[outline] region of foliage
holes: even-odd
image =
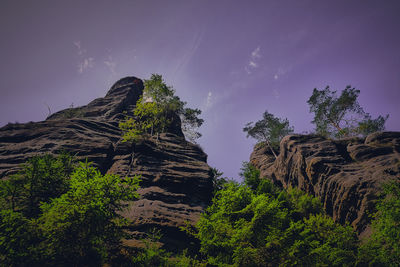
[[[372,132],[384,130],[384,124],[388,117],[388,114],[384,117],[380,116],[376,119],[371,119],[371,116],[362,109],[357,100],[360,90],[357,90],[349,85],[341,93],[339,97],[336,96],[336,91],[331,91],[328,86],[323,90],[314,89],[312,95],[307,102],[310,106],[310,112],[314,112],[314,118],[312,122],[316,125],[316,129],[317,133],[327,136],[340,137],[359,134],[364,136]]]
[[[68,190],[69,184],[68,178],[73,171],[74,163],[73,157],[65,153],[57,157],[47,154],[43,156],[36,156],[28,159],[27,163],[22,166],[22,170],[17,174],[12,176],[7,180],[0,180],[0,190],[1,198],[4,202],[3,207],[16,211],[20,211],[25,216],[29,218],[36,217],[40,214],[40,203],[47,202],[53,198],[57,197],[64,193]]]
[[[180,116],[181,120],[182,129],[185,135],[189,140],[193,141],[202,135],[195,130],[203,124],[203,119],[200,119],[201,110],[188,108],[186,107],[186,102],[181,101],[179,97],[175,95],[175,90],[171,87],[166,85],[162,78],[162,76],[157,74],[153,74],[149,80],[145,80],[144,85],[145,86],[143,94],[137,102],[134,112],[134,117],[126,117],[124,121],[120,122],[119,126],[123,133],[123,141],[136,141],[141,138],[146,134],[150,134],[150,136],[164,132],[168,129],[175,119],[174,116]]]
[[[144,244],[144,248],[140,249],[131,259],[128,265],[131,266],[141,266],[145,267],[150,266],[177,267],[191,267],[206,266],[206,263],[189,256],[186,250],[178,254],[174,254],[174,256],[171,252],[167,252],[163,247],[162,249],[160,241],[162,235],[159,230],[155,229],[151,229],[147,234],[147,238],[143,240]]]
[[[242,185],[234,182],[230,182],[214,196],[213,203],[202,216],[197,226],[198,230],[197,236],[201,243],[201,252],[207,256],[209,264],[221,266],[276,266],[280,265],[287,266],[313,266],[317,265],[332,266],[348,266],[354,264],[357,247],[357,238],[351,227],[338,225],[329,217],[323,214],[322,204],[316,198],[309,196],[297,189],[291,189],[284,191],[277,188],[267,179],[260,179],[259,175],[249,163],[243,165],[242,171],[246,184]]]
[[[40,261],[42,252],[40,247],[40,243],[43,239],[37,231],[37,227],[34,220],[30,220],[23,216],[21,212],[16,212],[10,209],[6,209],[3,207],[0,211],[0,266],[37,266],[39,261]]]
[[[103,175],[88,163],[81,163],[75,168],[71,156],[63,155],[56,157],[46,155],[30,159],[19,174],[5,181],[1,181],[1,197],[0,224],[0,265],[13,266],[63,266],[67,265],[78,266],[98,266],[110,257],[110,251],[118,249],[121,238],[124,234],[122,227],[126,224],[119,213],[126,205],[126,201],[137,199],[138,177],[120,179],[119,176],[109,174]]]
[[[199,117],[201,113],[201,110],[199,109],[183,108],[181,112],[180,111],[180,116],[182,124],[182,130],[186,138],[191,141],[195,143],[196,140],[202,136],[202,134],[197,131],[197,127],[198,128],[203,124],[204,120],[200,118]]]
[[[68,192],[48,203],[45,203],[41,206],[43,213],[40,219],[40,225],[48,241],[50,254],[54,258],[56,263],[71,263],[71,265],[82,264],[92,264],[96,261],[100,264],[108,255],[106,253],[118,244],[123,235],[121,227],[124,223],[119,212],[127,205],[123,202],[138,198],[136,191],[138,187],[138,177],[121,179],[119,176],[110,174],[103,175],[95,168],[86,163],[80,163],[80,167],[76,168],[71,177],[71,185]]]
[[[388,266],[400,266],[400,181],[395,182],[393,181],[383,186],[383,193],[380,200],[378,202],[376,207],[377,211],[374,216],[374,219],[372,223],[373,231],[372,235],[368,241],[361,247],[359,255],[359,265]]]
[[[123,139],[125,141],[137,141],[142,138],[144,134],[150,134],[151,136],[155,133],[159,133],[164,132],[166,128],[171,122],[167,115],[168,110],[165,109],[160,105],[155,102],[148,102],[144,101],[142,96],[138,101],[134,110],[134,114],[135,118],[127,117],[124,121],[120,122],[119,127],[124,132]]]
[[[244,179],[244,183],[248,186],[253,190],[256,191],[259,185],[261,180],[260,177],[260,170],[259,170],[252,165],[252,164],[248,162],[244,162],[242,163],[241,172],[238,174]]]
[[[213,186],[213,192],[215,193],[223,188],[226,183],[228,182],[228,178],[224,177],[221,176],[223,176],[223,172],[221,172],[217,169],[215,168],[211,168],[211,175]]]
[[[383,116],[379,115],[377,119],[372,119],[370,115],[369,114],[365,114],[363,120],[358,123],[357,132],[359,134],[362,136],[366,136],[371,133],[379,131],[383,131],[385,128],[385,123],[389,116],[390,115]]]
[[[293,127],[289,126],[289,121],[286,119],[281,119],[275,116],[267,111],[265,111],[263,115],[263,119],[258,121],[255,123],[251,122],[247,123],[243,130],[245,132],[247,132],[247,137],[255,138],[259,142],[265,142],[268,146],[275,157],[277,157],[274,151],[274,147],[278,146],[281,139],[285,136],[293,132]]]

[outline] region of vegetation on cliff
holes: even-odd
[[[64,154],[56,157],[46,155],[29,159],[19,173],[0,181],[0,266],[100,266],[106,263],[115,266],[367,266],[398,266],[400,255],[400,183],[387,184],[377,206],[377,211],[374,215],[372,236],[361,244],[351,226],[338,224],[325,213],[319,200],[299,190],[290,187],[286,190],[273,185],[271,181],[260,177],[260,171],[248,162],[243,163],[241,175],[244,180],[240,183],[230,180],[214,167],[210,171],[214,191],[211,205],[205,211],[196,225],[188,224],[184,231],[196,241],[187,245],[188,250],[173,253],[159,243],[162,233],[156,229],[150,231],[143,241],[144,247],[135,248],[123,246],[122,241],[127,236],[128,221],[120,215],[128,201],[136,200],[139,177],[125,178],[109,174],[103,175],[88,162],[76,163],[70,155]],[[194,139],[200,135],[195,130],[204,122],[199,117],[201,110],[185,108],[185,104],[174,94],[174,90],[166,85],[160,75],[153,75],[145,84],[145,91],[137,102],[132,117],[127,117],[120,124],[125,142],[167,132],[173,125],[177,115],[181,118],[182,128],[192,132]],[[247,124],[244,130],[252,137],[268,145],[272,153],[283,136],[294,131],[287,119],[282,120],[265,111],[262,121]],[[348,88],[349,101],[335,99],[332,92],[326,91],[330,102],[316,100],[316,105],[320,104],[328,110],[338,112],[337,120],[341,119],[348,110],[360,110],[356,100],[358,92]],[[386,119],[379,117],[376,121],[364,114],[364,120],[358,123],[360,133],[383,127]],[[334,136],[339,136],[352,131],[340,131]],[[357,108],[347,108],[352,103]],[[325,125],[321,129],[331,129]]]
[[[72,158],[67,155],[56,157],[46,155],[42,157],[35,157],[28,161],[20,173],[0,182],[0,266],[99,266],[117,256],[120,248],[121,239],[125,234],[123,228],[125,221],[119,213],[125,206],[124,201],[136,199],[139,177],[127,178],[123,179],[116,175],[107,174],[103,175],[88,162],[74,164]]]
[[[153,74],[150,79],[144,81],[144,89],[143,94],[136,103],[133,117],[126,116],[125,120],[121,121],[118,125],[123,132],[123,141],[134,141],[142,138],[146,135],[154,136],[167,131],[176,118],[175,116],[179,116],[181,120],[181,126],[186,138],[193,142],[202,135],[196,130],[203,124],[203,119],[199,118],[201,110],[186,107],[186,102],[181,101],[179,97],[175,95],[175,91],[171,86],[167,86],[163,80],[161,75]]]
[[[374,231],[371,237],[363,242],[359,241],[355,232],[350,226],[337,224],[330,217],[326,215],[319,200],[297,189],[290,188],[285,190],[276,187],[269,180],[260,178],[260,172],[249,163],[245,162],[242,168],[243,183],[239,183],[222,178],[222,173],[214,169],[217,174],[215,184],[219,187],[214,196],[212,203],[194,228],[189,226],[185,230],[197,238],[201,244],[198,254],[188,255],[186,251],[179,254],[171,254],[153,244],[148,246],[136,255],[133,261],[139,266],[398,266],[399,253],[398,244],[399,230],[400,196],[399,183],[394,183],[386,186],[381,198],[378,203],[373,225]],[[158,239],[148,239],[154,241]]]
[[[339,97],[336,96],[336,91],[331,91],[328,86],[323,90],[319,90],[315,88],[312,95],[307,102],[310,107],[310,112],[314,113],[314,118],[312,122],[316,125],[316,133],[323,136],[338,138],[352,136],[366,136],[371,133],[378,131],[383,131],[385,128],[385,123],[390,115],[383,116],[373,119],[370,114],[365,112],[357,100],[360,90],[347,86],[341,93]],[[267,111],[265,111],[262,119],[254,123],[249,121],[242,130],[247,133],[247,137],[251,137],[257,140],[258,144],[267,145],[273,155],[277,158],[275,151],[277,149],[282,138],[287,135],[293,133],[294,128],[290,126],[289,122],[287,118],[283,119],[275,116]]]
[[[310,112],[314,112],[314,118],[312,122],[316,125],[316,133],[326,136],[330,136],[338,138],[348,136],[360,135],[365,136],[373,132],[384,130],[384,125],[389,115],[383,116],[379,116],[375,119],[371,118],[370,114],[366,113],[357,101],[360,91],[348,85],[341,93],[339,97],[336,96],[336,91],[331,91],[328,86],[323,90],[314,89],[312,95],[307,102],[310,106]]]
[[[20,173],[0,182],[1,203],[0,220],[0,264],[10,266],[55,266],[99,266],[107,262],[114,265],[141,266],[331,266],[397,266],[400,253],[399,245],[400,183],[387,184],[377,206],[377,211],[374,216],[372,237],[360,245],[356,234],[350,226],[338,224],[326,215],[319,200],[297,189],[284,190],[276,187],[269,180],[260,178],[260,172],[249,163],[244,163],[242,169],[243,184],[222,177],[222,173],[213,168],[215,191],[212,203],[194,227],[188,226],[184,230],[199,241],[199,250],[184,251],[174,254],[160,247],[157,242],[162,234],[156,230],[149,234],[144,248],[134,250],[124,249],[120,242],[126,235],[123,229],[127,222],[119,213],[125,206],[125,201],[137,199],[138,177],[122,179],[115,175],[103,175],[88,163],[75,163],[69,155],[54,157],[47,155],[30,159]]]
[[[275,116],[267,111],[265,111],[263,115],[263,119],[258,121],[255,123],[251,122],[247,123],[243,130],[243,131],[247,133],[247,137],[251,137],[256,139],[260,143],[265,143],[269,148],[275,157],[276,158],[277,156],[274,150],[279,147],[279,143],[282,138],[287,135],[294,132],[294,128],[289,125],[288,119],[281,119]]]

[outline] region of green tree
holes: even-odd
[[[223,177],[223,172],[221,172],[216,168],[212,168],[210,169],[213,186],[213,190],[214,194],[225,186],[229,179],[225,177]]]
[[[359,122],[358,121],[357,133],[361,135],[362,136],[366,136],[371,133],[379,131],[383,131],[385,128],[385,123],[389,116],[390,115],[383,116],[379,115],[377,119],[372,119],[370,115],[369,114],[365,114],[363,120]]]
[[[27,218],[20,212],[16,212],[10,209],[4,209],[4,206],[0,211],[0,266],[40,266],[39,262],[41,262],[44,254],[42,249],[41,242],[43,242],[43,238],[40,234],[35,220],[31,220]]]
[[[204,120],[198,117],[202,112],[198,109],[185,108],[186,102],[181,101],[179,97],[175,95],[175,90],[171,87],[166,85],[161,75],[153,74],[150,79],[144,81],[144,90],[143,94],[137,102],[134,112],[134,117],[126,117],[124,121],[120,122],[119,126],[123,132],[123,141],[134,141],[140,139],[146,134],[150,134],[150,136],[164,132],[168,129],[173,121],[175,116],[179,116],[181,120],[181,126],[185,135],[190,141],[194,141],[202,135],[197,132],[197,128],[201,126]]]
[[[360,91],[348,85],[341,93],[339,97],[336,96],[336,91],[331,91],[328,86],[323,90],[314,89],[312,95],[307,102],[310,107],[310,112],[314,112],[314,118],[312,122],[316,125],[316,129],[317,133],[327,136],[340,137],[359,134],[362,135],[366,135],[372,132],[384,130],[384,124],[388,117],[388,114],[384,117],[380,116],[376,119],[372,119],[370,115],[364,111],[357,101]]]
[[[71,177],[71,185],[69,191],[48,203],[44,203],[41,207],[43,213],[39,219],[40,227],[46,238],[47,250],[54,265],[67,265],[98,266],[103,263],[105,259],[109,258],[109,252],[118,247],[124,234],[123,227],[125,222],[120,213],[127,206],[126,201],[131,201],[138,198],[137,190],[139,177],[121,179],[118,175],[107,174],[103,175],[88,163],[80,163],[79,167],[75,169]]]
[[[166,127],[168,126],[171,121],[167,115],[168,110],[164,109],[162,105],[161,105],[156,102],[146,102],[142,97],[138,101],[134,110],[134,118],[128,116],[124,121],[120,122],[119,127],[124,131],[123,140],[126,141],[136,141],[141,139],[146,134],[150,134],[151,137],[155,133],[157,134],[165,131]]]
[[[271,182],[265,179],[260,179],[256,191],[245,185],[230,182],[221,190],[215,194],[212,204],[201,217],[197,225],[198,232],[197,236],[201,243],[201,251],[211,265],[226,266],[354,266],[357,247],[357,237],[351,227],[337,224],[329,217],[322,213],[322,206],[317,199],[306,194],[297,189],[292,189],[286,192],[274,187]]]
[[[200,118],[199,117],[201,113],[201,109],[183,108],[181,112],[180,111],[180,116],[182,124],[182,130],[186,138],[190,141],[196,144],[196,140],[202,136],[203,135],[196,130],[203,124],[204,120]]]
[[[261,181],[260,174],[260,170],[259,170],[256,168],[250,163],[245,161],[245,162],[242,163],[241,171],[239,174],[244,180],[244,184],[245,184],[251,188],[252,190],[256,191]]]
[[[98,266],[113,255],[117,255],[120,250],[119,246],[121,238],[125,235],[122,228],[126,226],[126,221],[121,216],[121,212],[128,202],[137,199],[138,177],[122,179],[118,176],[109,174],[103,175],[88,163],[81,163],[77,168],[72,158],[66,154],[57,157],[46,155],[34,157],[24,164],[21,172],[7,180],[0,180],[0,266]]]
[[[368,265],[373,266],[400,266],[400,181],[393,181],[383,185],[383,192],[376,206],[377,211],[374,215],[372,226],[373,232],[368,241],[361,246],[358,259],[360,267]]]
[[[11,176],[9,179],[0,181],[0,194],[4,204],[3,208],[8,208],[14,211],[21,211],[27,218],[37,217],[40,213],[40,204],[54,198],[58,197],[67,191],[69,186],[69,178],[75,165],[73,157],[65,153],[56,157],[49,154],[41,156],[35,156],[29,159],[26,163],[22,165],[22,169],[16,174]]]
[[[273,148],[278,146],[281,139],[285,136],[293,132],[294,128],[289,125],[289,121],[286,119],[281,119],[276,117],[272,114],[267,111],[265,111],[263,115],[263,119],[258,121],[255,123],[251,122],[247,123],[243,130],[243,131],[247,133],[247,137],[255,138],[259,142],[265,142],[268,146],[275,157],[278,158]]]

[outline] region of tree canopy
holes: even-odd
[[[364,136],[372,132],[384,130],[384,125],[389,115],[384,116],[380,116],[376,119],[372,119],[370,115],[364,111],[357,101],[360,91],[348,85],[341,93],[339,97],[336,96],[336,91],[331,91],[328,85],[324,90],[314,89],[312,95],[307,102],[310,107],[310,112],[314,112],[314,118],[312,122],[316,125],[316,132],[325,136],[339,137],[357,135],[362,135]]]
[[[179,97],[175,95],[175,91],[171,86],[167,86],[161,75],[153,74],[150,79],[144,81],[144,90],[143,94],[137,102],[134,111],[134,117],[126,117],[124,121],[120,122],[119,126],[123,131],[123,141],[134,141],[143,138],[145,134],[153,135],[165,132],[170,126],[174,119],[174,116],[179,116],[181,120],[181,127],[185,137],[191,141],[196,142],[194,141],[202,135],[196,130],[204,123],[203,119],[199,118],[201,110],[186,107],[186,102],[181,101]]]
[[[245,132],[247,132],[247,137],[251,137],[255,138],[259,142],[265,142],[268,146],[275,157],[277,157],[274,151],[274,147],[278,146],[281,139],[285,136],[293,132],[295,130],[289,125],[289,121],[285,118],[286,119],[281,119],[275,116],[267,111],[263,112],[263,119],[258,121],[255,123],[251,122],[247,123],[243,130]]]
[[[110,174],[103,175],[88,162],[75,164],[73,158],[66,154],[56,157],[48,155],[34,157],[27,162],[20,173],[0,182],[0,266],[99,266],[117,255],[120,248],[121,238],[125,236],[123,228],[126,224],[120,213],[126,206],[127,201],[137,200],[138,177],[124,178]]]
[[[400,180],[396,181],[392,181],[383,185],[383,191],[376,205],[376,212],[373,216],[372,227],[372,235],[361,247],[359,253],[359,264],[364,266],[369,264],[375,266],[400,266]]]
[[[201,243],[201,252],[207,256],[207,262],[213,266],[354,266],[357,250],[357,238],[351,227],[340,225],[324,214],[321,203],[316,198],[309,196],[297,189],[290,189],[286,191],[276,188],[268,179],[259,179],[259,173],[250,168],[251,164],[245,164],[243,172],[245,176],[245,181],[251,185],[229,182],[214,196],[213,203],[202,216],[197,226],[198,232],[197,236]]]

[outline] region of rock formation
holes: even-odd
[[[96,99],[87,105],[81,107],[65,109],[50,116],[44,121],[21,124],[8,124],[0,129],[0,178],[4,178],[18,171],[20,164],[35,155],[46,153],[56,154],[62,151],[66,151],[76,155],[77,159],[93,161],[102,173],[114,173],[123,176],[131,176],[138,174],[142,176],[141,187],[139,191],[141,198],[130,204],[129,209],[123,214],[133,222],[129,228],[133,238],[125,241],[126,245],[137,246],[144,233],[153,228],[160,229],[163,236],[161,240],[170,249],[185,247],[190,238],[178,229],[188,223],[194,223],[211,199],[212,185],[210,174],[210,167],[206,164],[207,156],[200,147],[185,140],[181,131],[179,119],[175,119],[173,124],[167,133],[161,134],[159,138],[147,140],[135,144],[121,143],[121,133],[118,127],[118,120],[124,117],[124,112],[131,114],[137,100],[143,92],[143,84],[141,80],[134,77],[128,77],[118,81],[109,91],[105,97]]]
[[[390,180],[400,180],[400,132],[379,132],[369,135],[365,139],[357,138],[351,138],[340,140],[333,140],[315,135],[293,135],[287,136],[280,142],[280,153],[276,160],[266,147],[256,147],[251,155],[250,162],[261,171],[261,176],[270,179],[276,184],[285,187],[297,187],[319,198],[322,202],[327,213],[340,223],[348,222],[360,233],[368,234],[367,228],[369,221],[368,214],[373,211],[374,201],[377,197],[381,184]]]

